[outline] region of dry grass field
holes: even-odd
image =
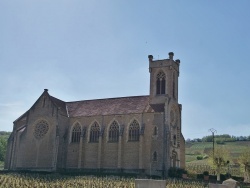
[[[88,188],[135,188],[135,178],[124,178],[112,176],[105,177],[87,176],[70,176],[54,174],[47,175],[35,174],[0,174],[0,188],[4,187],[10,187],[45,188],[75,188],[79,187]],[[166,188],[191,188],[189,187],[198,188],[202,188],[206,186],[203,182],[197,181],[188,181],[173,179],[167,179]]]

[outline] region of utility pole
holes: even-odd
[[[212,128],[208,130],[212,133],[213,139],[213,161],[214,159],[214,133],[218,132],[214,129]]]

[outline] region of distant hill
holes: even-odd
[[[186,142],[186,163],[207,163],[206,156],[212,151],[213,147],[213,146],[212,142]],[[246,150],[250,150],[250,141],[237,141],[233,142],[226,142],[223,144],[215,144],[215,147],[221,147],[219,146],[225,147],[230,151],[231,159],[232,157],[231,163],[237,163],[237,160],[241,153]],[[197,160],[197,156],[199,159],[201,160]],[[201,158],[202,156],[202,160]]]

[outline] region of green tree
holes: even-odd
[[[220,181],[220,174],[222,170],[222,168],[228,165],[229,163],[230,158],[230,154],[228,149],[225,148],[227,147],[221,146],[217,146],[214,151],[214,154],[212,151],[209,155],[209,163],[216,168],[217,180],[218,181]]]
[[[241,163],[244,167],[245,171],[245,181],[250,182],[250,150],[246,150],[240,155],[239,159],[240,165]]]
[[[5,159],[6,150],[7,146],[7,140],[1,137],[0,138],[0,161],[4,161]]]

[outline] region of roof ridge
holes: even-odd
[[[93,99],[82,100],[76,101],[64,102],[67,103],[74,103],[88,101],[92,101],[103,100],[118,99],[130,98],[143,97],[149,97],[149,95],[142,95],[138,96],[133,96],[119,97],[107,98]]]
[[[61,102],[65,102],[64,103],[66,102],[62,100],[55,97],[51,95],[48,96],[51,97],[53,99],[55,99]]]

